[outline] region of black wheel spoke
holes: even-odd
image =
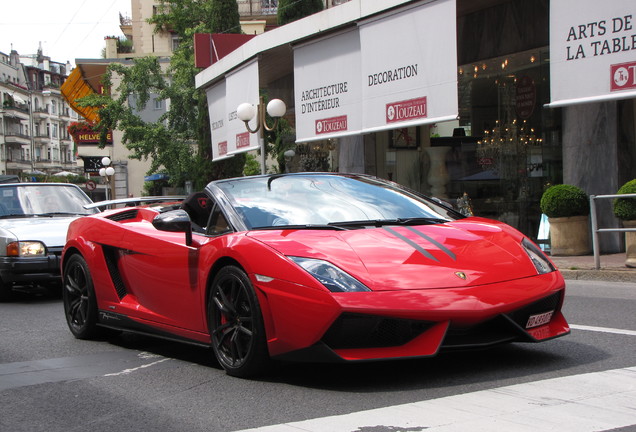
[[[211,288],[209,308],[210,314],[210,334],[217,359],[230,375],[245,376],[254,373],[266,363],[267,355],[263,330],[259,321],[260,311],[254,291],[247,276],[240,268],[229,266],[220,271]]]
[[[68,258],[68,263],[63,274],[63,298],[66,317],[70,330],[77,338],[84,339],[89,339],[98,334],[97,321],[97,312],[95,296],[88,266],[82,256],[78,255],[73,255]]]

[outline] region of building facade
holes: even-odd
[[[13,50],[9,55],[0,52],[0,170],[2,174],[17,175],[24,179],[29,179],[33,174],[49,175],[67,172],[80,175],[73,141],[68,132],[68,126],[79,117],[65,101],[60,92],[60,87],[67,76],[71,65],[52,61],[40,51],[34,55],[21,55]]]
[[[590,31],[582,33],[575,13],[551,18],[550,10],[555,0],[353,1],[333,9],[257,37],[197,76],[197,86],[207,92],[211,106],[226,107],[225,118],[230,125],[235,102],[229,89],[224,93],[219,88],[237,89],[229,77],[243,73],[242,82],[257,81],[261,92],[284,100],[289,107],[286,116],[297,131],[295,154],[289,165],[292,170],[322,169],[345,172],[362,172],[397,181],[419,191],[445,199],[454,204],[467,193],[476,215],[503,220],[537,240],[542,219],[539,202],[544,189],[552,184],[564,183],[577,185],[590,194],[614,194],[623,183],[636,177],[635,110],[633,93],[619,89],[606,100],[595,98],[555,105],[554,71],[557,62],[550,29],[559,18],[570,20],[576,34],[559,36],[575,49],[564,62],[577,62],[575,38],[591,37]],[[436,121],[432,112],[444,97],[416,98],[417,88],[399,101],[411,103],[410,111],[430,112],[391,128],[387,103],[386,125],[366,127],[356,116],[356,110],[369,111],[374,102],[373,85],[416,75],[393,65],[395,58],[433,38],[437,44],[425,48],[434,54],[417,62],[420,81],[425,81],[450,59],[455,60],[455,91],[446,93],[446,100],[454,99],[457,104],[454,120]],[[630,41],[636,40],[632,23],[636,7],[628,1],[621,1],[599,13],[598,23],[614,26],[615,34],[607,40],[589,40],[591,58],[595,47],[608,63],[636,51]],[[356,90],[356,79],[345,75],[375,62],[379,57],[389,74],[355,74],[377,78],[362,81]],[[330,88],[330,83],[348,83],[347,91],[331,99],[317,97],[313,104],[304,103],[318,93],[312,90]],[[598,216],[601,227],[619,225],[611,211],[611,201],[600,202]],[[610,233],[601,236],[601,250],[608,252],[622,249],[622,234]],[[384,29],[391,45],[385,47],[367,30],[375,27]],[[354,90],[361,92],[363,103],[352,109],[339,111],[354,95]],[[436,12],[436,5],[452,7],[453,12],[435,21],[426,17]],[[608,82],[609,70],[588,77],[588,81]],[[215,140],[214,131],[211,144],[233,140],[229,133]],[[322,110],[315,118],[305,116],[305,110]],[[440,37],[447,27],[455,29],[449,36]],[[318,77],[305,86],[308,73]],[[255,63],[256,74],[244,73]],[[325,134],[326,126],[341,133]],[[418,12],[418,20],[409,21],[409,15]],[[555,75],[564,82],[575,78]]]

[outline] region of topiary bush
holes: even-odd
[[[622,220],[636,220],[636,198],[616,198],[613,203],[613,210],[616,217]],[[636,178],[624,184],[618,191],[617,194],[636,194]]]
[[[540,205],[541,211],[549,217],[553,218],[579,216],[584,216],[589,214],[589,199],[587,194],[581,189],[572,185],[560,184],[549,187],[544,193],[540,201]]]

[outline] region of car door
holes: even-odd
[[[185,234],[157,231],[153,232],[130,231],[126,234],[124,240],[125,247],[120,252],[118,267],[128,294],[122,298],[122,303],[128,303],[130,314],[143,319],[193,331],[205,332],[202,301],[202,293],[198,278],[199,268],[198,262],[200,245],[204,242],[205,236],[194,233],[195,240],[191,246],[186,246]]]

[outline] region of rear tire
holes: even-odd
[[[228,375],[245,378],[261,374],[269,365],[269,357],[266,344],[266,339],[260,306],[253,287],[249,279],[243,270],[235,266],[226,266],[219,271],[213,281],[208,300],[208,324],[213,350],[218,361]]]
[[[97,323],[98,314],[97,303],[92,278],[87,264],[84,258],[80,254],[76,254],[69,257],[64,269],[62,294],[65,314],[68,326],[72,334],[79,339],[91,339],[97,336],[100,332]]]

